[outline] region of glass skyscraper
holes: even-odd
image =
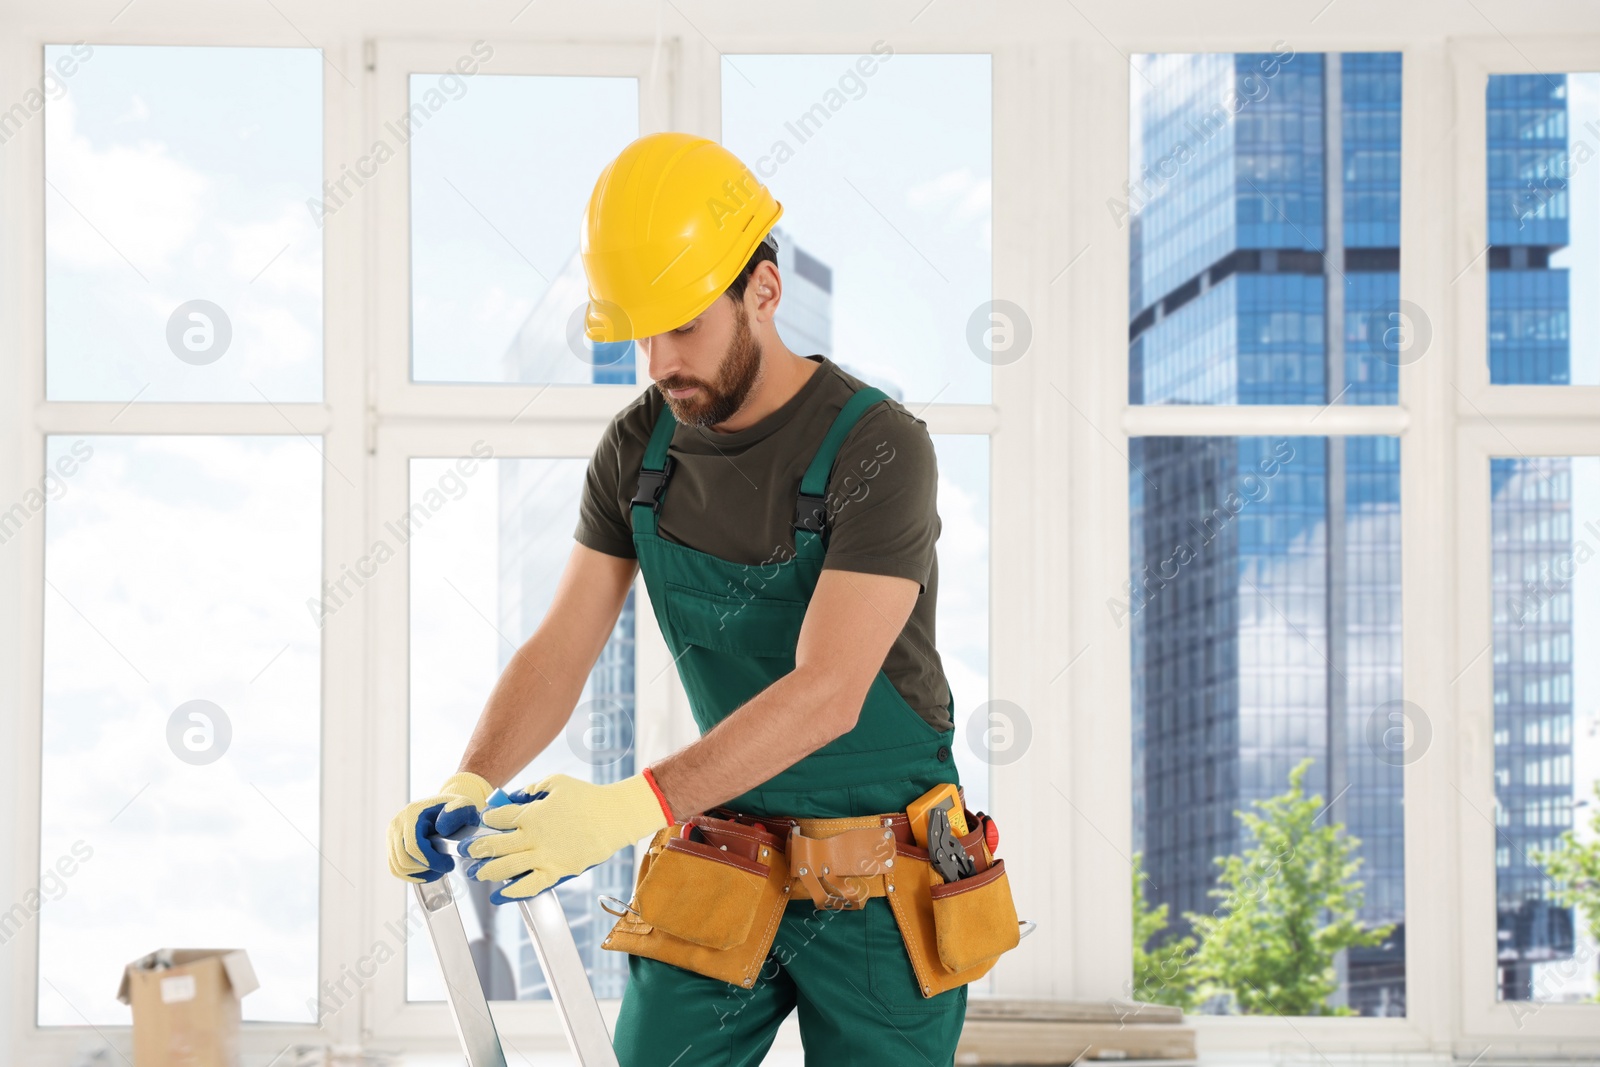
[[[1549,880],[1533,858],[1537,851],[1555,849],[1559,835],[1573,826],[1573,667],[1571,574],[1560,565],[1573,559],[1573,461],[1570,457],[1497,458],[1491,462],[1497,907],[1499,994],[1505,1000],[1546,999],[1536,987],[1537,965],[1571,959],[1575,948],[1573,910],[1549,902]],[[1487,91],[1489,268],[1488,353],[1493,384],[1571,384],[1568,269],[1551,265],[1552,256],[1569,244],[1567,77],[1543,75],[1492,75]]]
[[[1347,952],[1337,1000],[1367,1015],[1404,1014],[1403,768],[1368,743],[1369,724],[1400,700],[1399,441],[1386,437],[1143,438],[1130,442],[1132,576],[1127,593],[1134,676],[1134,832],[1152,904],[1166,904],[1180,934],[1183,913],[1214,911],[1215,859],[1247,848],[1236,813],[1286,789],[1290,768],[1310,757],[1307,787],[1328,802],[1325,816],[1360,840],[1365,922],[1396,925],[1384,946]],[[1285,53],[1136,56],[1130,225],[1130,402],[1144,404],[1396,403],[1399,238],[1400,58],[1399,54],[1300,55]]]

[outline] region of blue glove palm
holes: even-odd
[[[438,794],[406,805],[391,821],[388,831],[389,863],[391,874],[405,881],[426,883],[436,881],[454,868],[454,858],[434,847],[429,838],[435,834],[446,835],[481,823],[480,806],[486,802],[493,787],[479,776],[464,772],[450,778]]]

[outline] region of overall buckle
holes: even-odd
[[[798,494],[793,528],[797,530],[805,530],[821,536],[827,528],[826,497],[806,494],[802,492]]]
[[[652,511],[658,513],[661,506],[663,493],[676,464],[675,458],[670,453],[666,456],[663,469],[659,471],[640,468],[635,494],[630,501],[630,505],[644,505],[650,507]]]

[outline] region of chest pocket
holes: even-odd
[[[807,604],[766,598],[747,598],[720,596],[670,582],[666,584],[667,615],[680,641],[713,651],[766,658],[793,660]]]

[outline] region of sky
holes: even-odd
[[[905,402],[988,403],[991,366],[968,348],[968,322],[984,302],[1007,295],[992,293],[992,64],[988,55],[851,55],[728,55],[722,60],[723,143],[755,171],[785,211],[779,223],[801,247],[833,268],[834,358],[901,387]],[[825,113],[828,119],[802,123],[802,115]]]
[[[323,235],[305,201],[320,194],[322,131],[321,56],[311,49],[97,46],[46,109],[46,331],[48,396],[51,400],[313,402],[322,397]],[[182,305],[203,299],[220,308],[207,316],[213,337],[190,340],[184,350],[203,364],[176,358],[167,334]],[[64,46],[48,46],[47,65],[63,55]],[[180,315],[187,329],[209,325]],[[225,328],[232,331],[226,348],[216,343]]]
[[[130,1010],[114,1000],[123,965],[161,947],[246,948],[263,987],[244,1001],[245,1017],[310,1021],[317,943],[316,906],[321,878],[356,878],[349,859],[319,859],[321,634],[305,604],[319,586],[323,477],[320,455],[300,437],[96,436],[48,439],[51,464],[86,453],[47,510],[43,711],[42,866],[53,868],[76,847],[89,854],[39,912],[39,1020],[43,1025],[127,1024]],[[184,716],[175,748],[170,721],[180,706],[197,699],[214,703],[209,725]],[[180,750],[221,753],[209,763],[187,763]]]
[[[548,286],[578,252],[582,215],[595,181],[610,159],[638,135],[638,82],[620,77],[539,77],[480,74],[467,81],[464,93],[444,106],[412,139],[412,297],[413,377],[420,381],[506,381],[503,358],[515,334]],[[411,75],[413,99],[439,81],[437,75]]]

